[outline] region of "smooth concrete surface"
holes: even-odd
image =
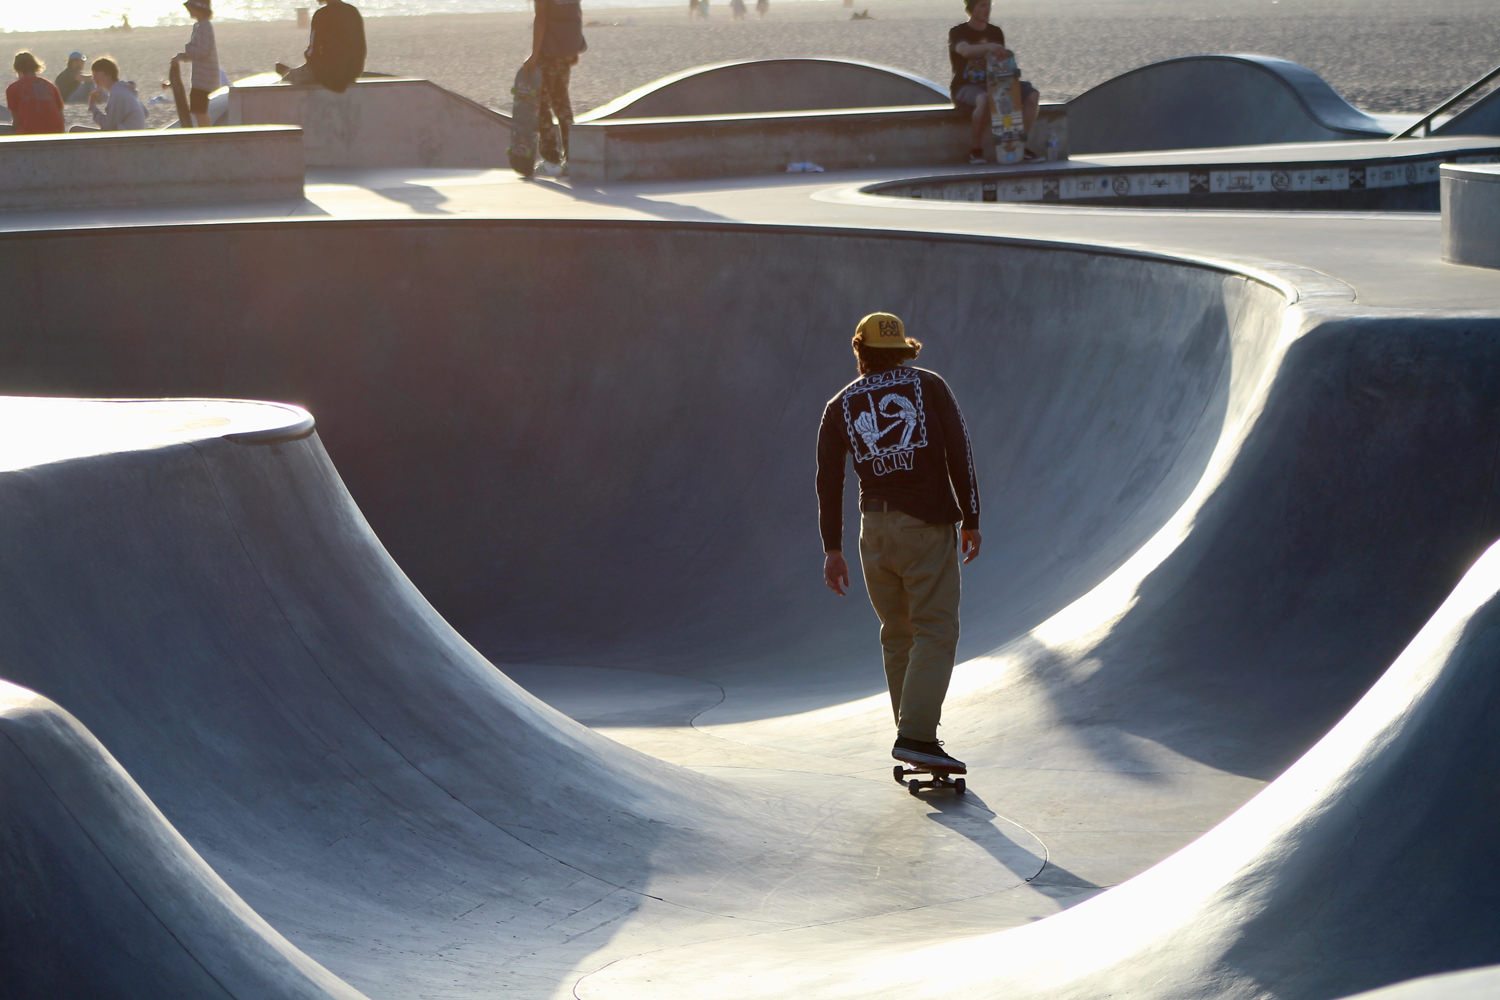
[[[1500,269],[1500,165],[1485,165],[1444,165],[1441,169],[1441,203],[1443,223],[1443,257],[1453,263]]]
[[[305,132],[306,162],[309,167],[491,167],[504,164],[510,135],[508,117],[425,80],[396,78],[366,78],[357,81],[341,94],[316,86],[292,86],[284,83],[243,81],[230,88],[226,121],[233,125],[272,123],[298,125]]]
[[[1108,80],[1067,102],[1072,147],[1075,153],[1101,153],[1389,136],[1389,131],[1376,120],[1351,105],[1317,74],[1295,63],[1263,55],[1219,54],[1182,57],[1149,64]]]
[[[1362,994],[1357,1000],[1487,1000],[1500,994],[1500,967],[1485,968],[1426,977]]]
[[[583,120],[625,117],[701,116],[727,114],[935,104],[952,107],[947,90],[930,81],[899,69],[861,61],[826,58],[788,58],[734,61],[695,67],[652,82],[578,117]]]
[[[1336,996],[1499,961],[1492,890],[1494,805],[1481,786],[1496,720],[1488,683],[1494,557],[1469,572],[1496,534],[1499,272],[1444,263],[1438,214],[1207,212],[904,202],[863,193],[903,170],[664,184],[521,183],[504,171],[315,172],[302,203],[283,210],[57,212],[0,219],[0,256],[22,325],[0,337],[0,390],[56,394],[251,395],[307,403],[320,433],[252,448],[220,437],[27,466],[0,476],[0,677],[55,702],[85,725],[224,884],[310,961],[368,996],[1098,996]],[[839,602],[819,586],[809,451],[820,403],[852,375],[847,339],[856,316],[878,306],[903,312],[965,404],[986,499],[984,556],[966,571],[965,641],[943,735],[971,767],[968,797],[918,801],[892,783],[874,623],[860,595]],[[7,922],[45,899],[126,941],[150,936],[71,848],[70,891],[0,898]],[[172,271],[206,257],[235,275],[219,302],[159,320]],[[150,991],[150,960],[76,964],[75,993]],[[201,939],[204,949],[239,940],[273,972],[293,959],[233,921]],[[40,810],[0,824],[0,860],[11,850],[65,819]],[[193,884],[162,868],[163,907]],[[144,256],[162,262],[159,276],[120,266]],[[68,267],[102,276],[82,288]]]
[[[48,210],[105,206],[160,205],[294,199],[301,198],[304,173],[303,131],[281,125],[201,130],[102,132],[7,137],[0,141],[0,154],[6,165],[5,183],[0,186],[0,212]]]

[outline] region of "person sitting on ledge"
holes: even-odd
[[[104,57],[94,61],[91,67],[95,88],[89,98],[89,108],[98,127],[105,131],[146,129],[145,111],[137,95],[134,83],[120,80],[119,66],[110,58]],[[108,103],[103,111],[98,106],[101,101]]]
[[[6,90],[6,104],[11,112],[15,134],[47,134],[64,132],[63,103],[61,95],[53,84],[38,75],[44,67],[29,50],[17,52],[12,65],[18,77]]]
[[[987,57],[992,55],[1002,60],[1014,54],[1006,47],[1003,29],[990,22],[991,0],[965,0],[965,8],[971,18],[949,30],[948,41],[950,61],[954,74],[949,91],[957,109],[970,117],[972,128],[969,164],[981,164],[986,162],[983,150],[983,136],[990,124],[994,109],[987,87]],[[1021,80],[1023,131],[1030,132],[1039,112],[1039,93],[1029,81]],[[1027,149],[1025,156],[1028,160],[1036,159],[1036,155]]]
[[[367,51],[362,18],[355,6],[342,0],[318,0],[320,7],[311,18],[311,31],[304,65],[293,68],[281,63],[276,63],[275,70],[288,83],[301,85],[318,84],[334,92],[343,93],[363,73]]]

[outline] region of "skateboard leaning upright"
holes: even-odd
[[[513,102],[510,143],[507,151],[510,166],[524,178],[531,178],[535,172],[538,141],[538,115],[541,74],[539,68],[534,65],[523,64],[516,74],[512,88]]]
[[[178,60],[174,59],[169,63],[169,85],[171,90],[180,127],[185,128],[195,127]]]
[[[992,107],[991,129],[994,139],[997,162],[1004,164],[1018,163],[1023,159],[1026,139],[1023,124],[1023,107],[1019,70],[1013,55],[1000,60],[991,54],[986,60],[986,84]]]

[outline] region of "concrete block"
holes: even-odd
[[[37,211],[85,208],[302,199],[304,170],[301,129],[282,126],[258,126],[12,136],[0,139],[0,155],[5,161],[6,183],[0,186],[0,211]]]
[[[1500,269],[1500,164],[1444,164],[1440,169],[1442,226],[1444,259],[1454,263]]]
[[[229,124],[282,124],[302,127],[306,160],[308,167],[451,167],[484,169],[504,166],[510,137],[509,118],[426,80],[393,78],[361,79],[340,95],[319,86],[292,86],[281,82],[236,86],[229,91]]]
[[[759,175],[785,172],[790,164],[813,163],[830,170],[902,166],[964,166],[970,141],[967,120],[949,106],[894,107],[686,117],[608,119],[575,124],[571,137],[570,172],[575,181],[628,181]],[[1062,153],[1067,151],[1063,106],[1047,104],[1029,142],[1039,153],[1051,129],[1058,131]]]

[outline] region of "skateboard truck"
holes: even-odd
[[[898,764],[893,767],[893,777],[897,784],[905,784],[910,794],[916,796],[921,789],[952,788],[958,796],[964,795],[966,790],[966,782],[964,777],[953,777],[953,771],[923,767],[919,765],[905,766]],[[929,775],[929,780],[921,780],[917,775]]]

